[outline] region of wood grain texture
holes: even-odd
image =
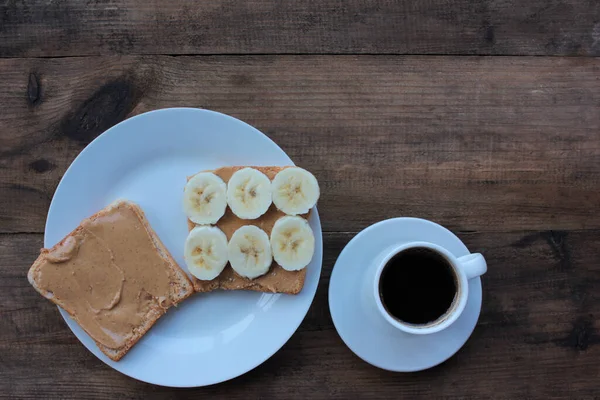
[[[0,0],[0,348],[0,398],[45,399],[299,398],[600,399],[600,289],[600,57],[600,29],[600,2],[596,0],[297,0],[202,1],[190,0]],[[202,107],[233,115],[257,127],[281,146],[296,163],[313,171],[323,187],[319,210],[325,233],[323,270],[315,300],[300,328],[283,348],[258,368],[234,380],[206,388],[177,390],[142,383],[110,369],[84,348],[68,328],[55,307],[30,288],[25,274],[40,250],[47,209],[60,178],[78,153],[103,131],[131,116],[154,109],[177,106]],[[358,231],[379,220],[398,216],[418,216],[436,221],[455,231],[472,251],[485,254],[490,269],[483,279],[484,297],[481,317],[472,337],[456,355],[438,367],[415,374],[396,374],[376,369],[356,357],[337,336],[329,313],[327,289],[332,268],[341,250]],[[461,57],[457,55],[547,56],[561,55],[578,57]]]
[[[322,277],[314,303],[298,331],[282,349],[260,367],[232,381],[211,387],[176,391],[138,382],[107,367],[81,345],[63,321],[55,307],[29,287],[25,274],[42,243],[41,234],[0,234],[0,311],[3,322],[0,326],[0,386],[3,396],[26,399],[134,398],[152,399],[212,397],[236,399],[259,398],[444,398],[448,399],[597,398],[600,394],[596,377],[600,375],[600,325],[596,314],[600,304],[600,265],[600,230],[596,230],[472,233],[459,235],[471,250],[483,252],[489,263],[489,272],[483,277],[484,299],[480,321],[471,339],[455,356],[441,366],[415,374],[396,374],[376,369],[365,363],[344,346],[334,328],[328,311],[327,290],[332,267],[343,246],[353,237],[353,233],[325,233],[324,238],[324,260]]]
[[[232,0],[199,1],[191,0],[55,0],[6,0],[0,3],[0,57],[32,57],[131,54],[336,54],[344,53],[401,54],[554,55],[600,55],[600,3],[595,0],[432,0],[427,1],[409,0],[300,0],[296,1],[254,0],[241,2]]]
[[[600,58],[331,56],[187,57],[154,56],[150,57],[84,57],[73,59],[0,59],[0,91],[3,95],[0,123],[0,232],[42,232],[49,203],[60,178],[74,157],[102,131],[130,116],[158,108],[178,106],[202,107],[230,114],[258,127],[283,148],[295,162],[315,173],[323,189],[319,207],[325,232],[355,232],[379,220],[399,216],[418,216],[437,221],[456,231],[563,230],[600,228],[600,215],[594,211],[600,203]]]

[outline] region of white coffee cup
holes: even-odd
[[[429,242],[410,242],[391,247],[384,251],[375,261],[375,274],[373,282],[373,291],[376,307],[386,321],[394,327],[407,333],[423,335],[438,332],[452,325],[459,317],[465,308],[469,294],[468,289],[468,280],[483,275],[487,270],[487,265],[483,255],[475,253],[460,257],[456,257],[443,247]],[[413,248],[423,248],[428,249],[442,256],[451,268],[455,278],[456,286],[456,293],[452,304],[444,314],[435,320],[424,324],[412,324],[399,320],[388,312],[382,301],[380,291],[380,282],[383,270],[391,259],[400,253]]]

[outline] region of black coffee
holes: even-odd
[[[452,305],[457,293],[457,284],[456,277],[451,266],[442,255],[432,250],[425,248],[412,248],[400,252],[388,261],[382,272],[379,284],[380,297],[384,306],[391,315],[401,321],[411,324],[425,324],[435,321],[446,313]]]

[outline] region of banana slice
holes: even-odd
[[[240,218],[245,219],[256,219],[265,213],[272,203],[271,186],[271,181],[264,173],[252,168],[244,168],[235,172],[228,181],[227,188],[227,202],[233,213]]]
[[[217,277],[224,269],[228,261],[228,256],[227,237],[219,228],[208,226],[197,226],[190,231],[185,243],[184,254],[184,258],[189,271],[197,278],[201,280],[211,280]]]
[[[309,224],[304,218],[297,216],[286,216],[278,219],[275,223],[272,230],[270,240],[274,258],[279,265],[286,270],[291,271],[301,270],[309,264],[314,254],[315,240],[313,232]]]
[[[232,236],[228,244],[229,260],[231,266],[237,274],[246,278],[253,279],[268,272],[273,259],[268,235],[261,229],[255,226],[249,225],[245,225],[236,230]]]
[[[184,190],[183,205],[184,211],[188,218],[195,223],[202,225],[215,223],[224,215],[227,204],[226,197],[226,185],[221,178],[214,174],[209,172],[196,173],[187,183]]]
[[[284,169],[277,174],[272,182],[272,192],[273,202],[279,210],[289,215],[295,215],[307,213],[316,203],[320,195],[320,192],[317,180],[311,173],[301,168],[294,167]]]

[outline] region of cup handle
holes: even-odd
[[[473,253],[468,255],[458,258],[458,263],[460,268],[466,275],[467,279],[471,279],[479,276],[484,274],[487,270],[487,264],[482,254],[478,253]]]

